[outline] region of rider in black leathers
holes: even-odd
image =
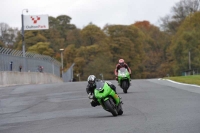
[[[90,75],[88,78],[88,83],[86,88],[86,92],[89,94],[89,98],[91,95],[94,95],[94,89],[96,88],[96,81],[101,79],[95,79],[97,78],[93,75]],[[91,106],[96,107],[98,105],[100,105],[96,98],[93,96],[92,100],[90,101],[91,105]],[[105,81],[110,87],[112,89],[116,92],[116,88],[111,82]]]

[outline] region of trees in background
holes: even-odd
[[[158,27],[145,20],[136,22],[130,25],[107,25],[102,29],[94,24],[90,23],[82,29],[78,29],[75,25],[70,23],[71,17],[63,15],[56,17],[49,16],[49,30],[31,31],[25,31],[25,35],[26,51],[33,52],[50,56],[60,61],[60,49],[63,48],[64,60],[64,71],[69,70],[67,69],[75,62],[74,71],[74,78],[77,74],[81,74],[81,80],[86,80],[88,75],[93,74],[99,76],[100,73],[104,74],[104,79],[114,79],[114,70],[119,58],[124,58],[132,70],[132,78],[154,78],[163,77],[167,75],[181,75],[182,72],[189,69],[189,65],[193,68],[200,68],[200,38],[199,40],[200,32],[200,15],[199,8],[200,0],[182,0],[173,7],[171,14],[161,18],[162,22],[161,27]],[[21,36],[20,32],[16,33],[17,30],[10,28],[7,24],[2,24],[0,35],[0,47],[5,46],[13,41],[15,49],[21,50],[22,48]],[[188,63],[189,57],[189,52],[191,56],[191,64]],[[12,34],[14,30],[16,34]]]
[[[12,47],[14,43],[16,40],[18,29],[16,28],[11,28],[8,24],[4,23],[0,23],[0,46]]]
[[[172,60],[173,62],[172,66],[173,70],[173,75],[177,75],[181,73],[179,72],[185,71],[191,69],[195,69],[200,68],[200,38],[199,40],[200,32],[200,12],[197,12],[189,16],[185,19],[172,39],[172,42],[168,50],[168,53],[170,53],[169,60]],[[189,52],[191,55],[190,60],[189,57]],[[189,64],[189,59],[191,62],[191,64]],[[191,65],[191,68],[189,68],[189,65]]]
[[[178,28],[187,16],[189,16],[194,13],[200,11],[200,0],[181,0],[178,2],[172,7],[171,14],[164,16],[166,17],[161,18],[161,20],[162,24],[160,25],[162,29],[163,30],[171,34],[175,34],[177,32]]]
[[[198,53],[199,53],[198,47],[199,37],[197,37],[199,33],[198,32],[200,27],[198,27],[199,23],[198,19],[198,15],[200,10],[200,0],[181,0],[175,4],[176,5],[172,7],[172,11],[170,15],[168,15],[163,18],[161,18],[162,23],[161,25],[161,29],[169,35],[169,37],[170,43],[166,49],[166,56],[167,60],[164,66],[167,66],[168,73],[171,75],[181,75],[182,72],[193,68],[198,69],[199,67]],[[189,59],[189,52],[191,55],[191,59]],[[189,60],[193,61],[191,62],[193,63],[189,64]],[[188,68],[190,64],[192,68]]]

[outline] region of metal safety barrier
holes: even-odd
[[[60,77],[60,71],[61,63],[49,56],[38,54],[27,52],[25,53],[25,57],[23,57],[23,52],[18,50],[15,50],[7,48],[0,47],[0,71],[11,71],[30,72],[40,72],[51,73],[59,77]]]

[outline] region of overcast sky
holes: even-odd
[[[0,23],[7,23],[10,27],[14,27],[21,28],[21,15],[23,9],[28,9],[29,13],[23,12],[24,15],[36,15],[47,14],[50,16],[56,17],[60,15],[67,15],[72,18],[71,23],[76,25],[77,27],[82,29],[83,27],[88,25],[91,22],[96,25],[102,28],[107,24],[116,24],[129,25],[134,23],[138,21],[148,20],[150,23],[158,26],[160,18],[170,14],[172,7],[181,0],[0,0]]]

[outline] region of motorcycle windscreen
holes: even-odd
[[[105,82],[101,80],[101,81],[96,82],[96,89],[100,91],[103,89]]]
[[[127,70],[126,68],[120,68],[118,71],[125,73]]]
[[[126,68],[120,68],[118,71],[118,76],[122,77],[126,77],[126,76],[128,72]]]

